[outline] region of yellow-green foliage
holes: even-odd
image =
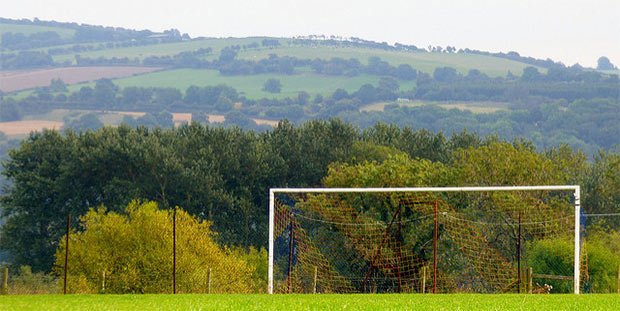
[[[92,209],[80,219],[84,231],[75,231],[70,234],[69,249],[68,292],[142,293],[164,293],[172,291],[173,242],[172,210],[160,210],[154,202],[142,203],[134,201],[126,208],[126,214],[109,213],[102,207],[96,210]],[[226,293],[231,292],[244,293],[256,291],[257,282],[251,278],[256,270],[245,261],[235,256],[233,251],[219,247],[212,239],[214,234],[210,229],[210,222],[197,220],[181,209],[177,209],[177,292],[207,292],[208,288],[209,269],[211,270],[211,293]],[[57,250],[55,269],[58,274],[62,274],[65,250],[64,236]]]
[[[437,162],[433,162],[425,159],[412,159],[404,154],[398,154],[393,156],[389,155],[387,159],[381,163],[377,162],[365,162],[357,165],[343,164],[330,165],[328,176],[325,177],[324,184],[328,187],[400,187],[427,186],[434,185],[438,186],[445,185],[452,173],[450,169],[441,163]]]
[[[489,186],[512,185],[531,185],[562,184],[566,182],[567,177],[554,162],[524,145],[514,145],[502,142],[495,142],[485,146],[458,150],[455,154],[456,159],[454,165],[459,172],[459,184],[464,185]]]

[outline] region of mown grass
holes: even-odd
[[[510,295],[445,294],[437,295],[409,294],[395,294],[363,295],[358,295],[66,295],[41,295],[3,296],[0,300],[0,310],[591,310],[611,310],[620,305],[620,295]]]
[[[53,31],[58,33],[61,38],[66,39],[73,37],[75,33],[75,30],[67,28],[55,27],[44,26],[36,25],[25,25],[5,23],[0,23],[0,34],[9,33],[7,32],[17,33],[21,33],[27,36],[39,32],[44,32]]]

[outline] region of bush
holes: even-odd
[[[8,294],[52,294],[59,293],[58,281],[51,275],[45,274],[41,272],[33,273],[30,266],[20,266],[17,275],[14,277],[10,277],[9,281]]]
[[[583,292],[608,293],[616,292],[617,285],[616,280],[618,268],[620,264],[620,255],[618,251],[620,244],[620,234],[613,232],[609,233],[602,232],[590,235],[582,245],[585,256],[581,261],[587,263],[587,271],[583,271],[583,262],[581,275]],[[526,258],[528,263],[533,269],[534,273],[558,275],[573,275],[573,261],[574,251],[572,238],[557,238],[537,241],[529,245]],[[567,293],[572,292],[573,282],[550,280],[544,280],[544,282],[553,285],[553,291]]]
[[[172,210],[159,210],[155,202],[141,204],[134,200],[126,209],[126,215],[107,211],[102,207],[96,210],[91,209],[86,215],[81,218],[82,232],[73,232],[70,236],[69,274],[68,291],[87,293],[103,292],[108,293],[168,293],[172,291],[172,266],[173,262],[172,243]],[[237,256],[238,252],[219,247],[213,240],[215,233],[211,231],[209,222],[198,220],[179,208],[177,214],[177,292],[208,292],[208,278],[211,277],[211,293],[247,293],[256,290],[257,284],[262,284],[260,280],[254,280],[252,276],[256,273],[256,268]],[[65,248],[64,237],[56,253],[55,272],[62,273]],[[259,255],[249,255],[245,258],[251,258]]]

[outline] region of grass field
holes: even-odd
[[[455,102],[417,101],[397,103],[381,102],[367,105],[360,108],[360,111],[371,111],[382,112],[385,110],[385,106],[391,104],[397,104],[403,107],[416,107],[426,105],[434,105],[446,109],[458,109],[464,111],[469,111],[473,113],[491,113],[504,110],[505,111],[510,109],[509,105],[508,103],[494,102],[465,102],[463,101]]]
[[[53,56],[54,62],[74,61],[77,53],[82,57],[93,58],[104,57],[108,58],[117,57],[127,57],[131,59],[137,58],[142,59],[149,56],[158,56],[173,55],[185,51],[194,51],[201,48],[212,48],[214,55],[219,55],[219,51],[226,46],[249,44],[255,42],[260,44],[264,37],[250,37],[248,38],[231,38],[221,39],[217,38],[201,39],[180,42],[141,46],[122,48],[117,48],[59,55]]]
[[[612,310],[620,304],[620,295],[492,295],[458,294],[425,295],[419,294],[384,294],[374,295],[369,295],[161,295],[39,295],[5,296],[0,299],[0,310],[590,310]]]
[[[256,99],[263,98],[273,98],[296,97],[299,91],[305,91],[312,95],[317,94],[328,95],[340,87],[350,92],[355,91],[364,84],[369,83],[376,86],[380,76],[361,75],[353,77],[316,75],[310,72],[302,72],[294,75],[272,74],[266,74],[242,76],[222,76],[215,70],[177,69],[173,70],[156,72],[142,75],[113,80],[116,85],[123,87],[133,86],[152,87],[172,87],[177,88],[184,92],[190,85],[203,86],[213,86],[221,84],[225,84],[236,89],[248,98]],[[280,93],[272,94],[262,90],[265,81],[271,78],[278,79],[282,82],[282,89]],[[415,86],[415,81],[401,81],[401,90],[410,90]],[[68,88],[72,91],[78,90],[81,86],[75,86]]]
[[[4,33],[12,32],[13,33],[22,33],[27,36],[34,33],[41,32],[53,31],[58,33],[62,39],[72,38],[75,33],[75,30],[67,28],[56,27],[52,27],[36,25],[24,25],[4,23],[0,23],[0,35]]]
[[[355,58],[366,65],[369,57],[377,56],[395,66],[402,64],[409,64],[414,68],[431,74],[436,67],[448,66],[453,67],[463,74],[467,73],[469,69],[477,69],[491,76],[505,76],[509,70],[516,75],[520,75],[527,64],[511,60],[496,57],[473,54],[451,53],[406,52],[392,51],[388,51],[376,49],[354,48],[338,48],[326,46],[310,47],[283,46],[279,48],[271,50],[251,50],[240,53],[238,57],[248,59],[257,59],[266,58],[269,54],[274,53],[280,56],[292,56],[303,59],[312,59],[316,58],[329,59],[333,57],[338,57],[346,59]],[[539,71],[546,72],[545,68],[539,68]]]
[[[378,49],[356,48],[345,48],[326,46],[305,47],[290,45],[288,39],[280,39],[282,46],[275,48],[263,48],[246,50],[239,53],[239,58],[255,60],[265,58],[270,54],[276,54],[280,56],[290,56],[305,59],[321,58],[326,59],[337,57],[348,59],[355,58],[363,63],[367,63],[368,57],[377,56],[393,65],[408,64],[414,68],[431,74],[436,67],[447,66],[453,67],[464,74],[470,69],[475,68],[493,77],[506,75],[509,70],[516,75],[520,75],[527,64],[511,60],[496,57],[472,54],[387,51]],[[251,37],[249,38],[213,38],[155,45],[109,49],[77,53],[84,57],[96,58],[101,57],[125,57],[142,59],[149,56],[161,56],[178,54],[183,51],[192,51],[202,48],[213,48],[213,53],[206,58],[211,59],[217,57],[223,47],[235,45],[246,45],[252,43],[261,43],[264,37]],[[75,53],[54,56],[55,62],[75,61]],[[542,73],[547,71],[543,68],[538,68]]]

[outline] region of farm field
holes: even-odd
[[[380,112],[384,111],[386,106],[392,104],[396,104],[402,107],[416,107],[426,105],[434,105],[446,109],[458,109],[462,111],[469,111],[473,113],[493,113],[499,111],[505,111],[510,110],[509,105],[510,104],[498,102],[443,102],[423,101],[419,101],[415,101],[390,103],[392,102],[380,102],[367,105],[360,108],[360,111],[373,112]]]
[[[157,72],[114,80],[115,84],[121,87],[135,86],[148,87],[172,87],[177,88],[184,92],[189,86],[212,86],[223,84],[233,87],[250,99],[296,97],[299,91],[305,91],[312,95],[316,94],[329,95],[339,88],[352,92],[357,90],[362,85],[368,83],[376,85],[380,78],[379,76],[361,75],[353,77],[339,76],[325,76],[307,72],[292,75],[276,74],[267,74],[240,76],[223,76],[216,70],[180,69]],[[282,82],[282,89],[280,93],[269,93],[262,90],[265,81],[271,78],[278,79]],[[415,81],[401,81],[400,90],[410,90],[415,86]],[[78,85],[68,89],[72,91],[79,90]]]
[[[66,67],[46,69],[11,71],[0,71],[0,91],[5,92],[11,92],[29,89],[37,87],[49,86],[51,80],[57,78],[61,79],[67,84],[72,84],[95,80],[103,78],[114,78],[125,77],[152,72],[161,69],[154,67],[116,67],[107,66],[103,67]]]
[[[93,58],[104,57],[108,58],[117,57],[126,57],[132,59],[136,58],[141,59],[151,56],[158,56],[173,55],[185,51],[193,51],[202,48],[211,48],[214,55],[219,55],[219,51],[226,46],[249,44],[255,42],[260,44],[264,37],[249,37],[247,38],[225,38],[227,39],[214,38],[196,39],[189,41],[140,46],[121,48],[116,48],[76,53],[61,54],[53,56],[54,61],[62,63],[66,61],[74,62],[76,54],[86,58]]]
[[[61,38],[65,39],[73,37],[75,33],[75,30],[67,28],[57,27],[52,27],[37,25],[25,25],[5,23],[0,23],[0,35],[6,33],[10,32],[15,33],[21,33],[27,36],[39,32],[44,32],[53,31],[58,33]]]
[[[23,295],[7,296],[0,298],[0,310],[167,310],[590,310],[608,310],[620,304],[620,295],[509,295],[452,294],[430,295],[417,294],[319,295],[232,295],[161,295]]]
[[[22,136],[28,134],[33,131],[39,131],[45,129],[59,129],[63,126],[63,122],[47,120],[21,120],[23,121],[0,122],[0,131],[10,137],[13,136]]]
[[[429,73],[432,73],[436,67],[448,66],[453,67],[463,74],[467,73],[469,69],[477,69],[485,73],[490,76],[505,76],[509,70],[516,75],[520,75],[525,67],[529,66],[528,64],[506,59],[490,56],[473,54],[455,53],[404,52],[398,51],[388,51],[377,49],[351,48],[340,48],[325,46],[309,47],[285,46],[267,50],[253,50],[243,51],[239,53],[239,58],[250,59],[260,59],[268,57],[269,54],[276,54],[280,56],[292,56],[303,59],[313,59],[317,58],[328,59],[334,57],[338,57],[346,59],[355,58],[366,65],[369,57],[377,56],[395,66],[402,64],[409,64],[415,69]],[[542,68],[537,68],[542,72],[547,72]]]

